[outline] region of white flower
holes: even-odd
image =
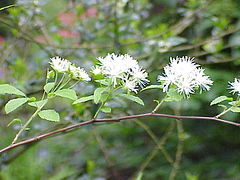
[[[140,85],[140,87],[142,87],[147,83],[150,81],[147,79],[148,75],[145,71],[145,70],[138,66],[139,67],[136,67],[132,68],[130,73],[135,81],[137,82],[135,83]]]
[[[229,81],[230,87],[228,88],[233,90],[231,92],[235,93],[239,93],[237,94],[240,95],[240,80],[236,78],[235,77],[234,82],[230,82]]]
[[[109,54],[105,57],[99,57],[98,59],[100,62],[100,67],[101,72],[105,77],[110,78],[115,88],[117,85],[121,85],[125,88],[126,88],[130,91],[136,92],[138,87],[143,87],[143,85],[150,81],[147,79],[148,75],[145,71],[145,70],[140,67],[137,61],[127,54],[123,55],[116,55],[114,53],[110,54]]]
[[[129,80],[126,80],[124,83],[123,87],[130,91],[131,91],[136,93],[137,91],[137,87],[136,82],[132,80],[133,81]]]
[[[111,78],[114,83],[115,86],[116,84],[116,79],[118,78],[122,78],[124,75],[124,73],[127,73],[130,69],[135,67],[139,65],[138,64],[137,61],[127,54],[123,55],[116,55],[113,53],[111,54],[109,54],[105,57],[104,58],[100,57],[98,59],[102,68],[102,73],[107,76]]]
[[[101,74],[102,73],[102,69],[98,66],[96,66],[92,68],[92,73],[95,75]]]
[[[70,65],[70,69],[71,77],[74,79],[79,80],[90,81],[91,79],[84,69],[83,69],[79,67],[75,67],[74,65]]]
[[[157,80],[162,81],[163,85],[163,90],[164,92],[168,91],[168,89],[170,85],[174,85],[177,87],[177,91],[180,93],[184,93],[185,95],[189,96],[189,94],[194,93],[194,90],[198,88],[206,90],[209,90],[209,85],[212,85],[213,81],[210,80],[209,77],[204,74],[204,69],[200,68],[200,65],[194,63],[193,58],[187,57],[188,56],[184,56],[182,57],[170,58],[170,63],[165,67],[164,68],[164,72],[163,76],[159,76]]]
[[[51,61],[50,64],[53,69],[60,73],[63,73],[68,71],[71,64],[71,62],[67,60],[57,56],[52,58],[51,57]]]

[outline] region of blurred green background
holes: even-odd
[[[221,112],[221,107],[208,105],[215,97],[222,95],[230,95],[227,89],[228,82],[239,76],[240,58],[240,1],[236,0],[81,0],[18,0],[14,1],[0,1],[0,8],[14,3],[15,7],[0,11],[0,83],[10,83],[32,96],[40,97],[46,71],[49,66],[49,58],[57,55],[64,57],[89,70],[96,62],[96,57],[104,56],[108,53],[127,53],[136,58],[139,62],[148,72],[152,84],[157,84],[156,77],[163,72],[163,68],[169,61],[169,57],[181,56],[185,55],[194,56],[197,63],[201,64],[214,82],[211,90],[179,102],[165,103],[159,112],[164,113],[187,115],[213,116]],[[131,120],[123,122],[88,126],[35,143],[20,147],[0,155],[0,180],[124,180],[128,179],[145,180],[185,179],[189,180],[240,179],[240,133],[239,128],[215,122],[199,120],[189,120],[177,121],[173,119],[161,118],[144,118],[140,120]],[[32,124],[30,131],[26,131],[23,138],[29,138],[62,127],[90,119],[96,109],[95,105],[88,103],[72,106],[70,101],[59,99],[48,106],[54,107],[61,114],[61,123],[57,124],[46,122],[36,118]],[[138,93],[145,103],[144,107],[126,101],[110,102],[113,109],[112,115],[100,114],[100,117],[115,117],[146,112],[150,112],[156,104],[153,100],[162,98],[165,94],[160,90],[150,90]],[[23,108],[10,115],[6,115],[3,109],[5,103],[11,97],[1,96],[0,101],[0,147],[2,148],[10,144],[19,127],[18,125],[6,126],[14,118],[26,119],[33,113],[33,108]],[[91,83],[81,83],[74,89],[82,96],[92,94],[95,85]],[[239,113],[229,113],[222,118],[232,121],[239,121]],[[166,152],[173,159],[174,163],[169,163],[162,152]],[[160,141],[160,146],[156,146],[156,142]],[[93,133],[99,134],[98,139]]]

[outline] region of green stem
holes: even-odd
[[[21,134],[27,127],[31,122],[33,119],[41,110],[46,104],[48,100],[49,99],[45,99],[47,100],[43,105],[38,108],[37,109],[33,114],[24,125],[25,126],[22,126],[18,133],[16,135],[13,141],[12,140],[12,144],[16,143],[16,142]]]
[[[45,93],[46,94],[45,90],[43,90],[43,94],[41,99],[42,101],[45,97]],[[46,74],[45,86],[47,84],[48,80],[47,76]],[[47,70],[47,75],[48,73],[48,68]],[[56,79],[54,80],[56,81]],[[55,83],[56,83],[57,82],[55,82]]]
[[[225,110],[216,116],[214,117],[219,118],[231,110],[232,107],[235,107],[233,106],[231,106],[231,107]]]
[[[53,92],[56,91],[63,81],[65,76],[65,75],[64,73],[61,79],[54,89],[53,88]],[[55,83],[56,85],[56,80]]]
[[[70,77],[66,82],[59,87],[59,90],[66,86],[70,81],[71,79]]]
[[[56,85],[58,78],[58,74],[59,73],[55,72],[56,76],[55,74],[55,78],[54,82]]]
[[[221,113],[214,117],[219,118],[228,112],[234,107],[237,107],[239,105],[232,105],[231,107],[225,110]],[[240,97],[237,97],[236,101],[239,101]]]
[[[160,102],[159,104],[158,102],[158,104],[154,109],[152,112],[152,113],[156,113],[157,110],[158,112],[158,110],[165,100],[167,96],[167,94]]]
[[[78,81],[74,83],[74,84],[70,86],[70,89],[74,87],[74,86],[80,82],[81,81]]]
[[[106,101],[102,103],[101,104],[95,114],[93,118],[94,119],[96,119],[101,109],[104,105],[106,102]]]
[[[95,114],[93,118],[94,119],[96,119],[102,107],[104,106],[108,99],[111,94],[113,93],[111,89],[109,89],[108,95],[105,101],[101,103],[101,104]]]

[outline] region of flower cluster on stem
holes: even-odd
[[[101,74],[106,78],[110,78],[111,82],[114,87],[119,87],[119,86],[128,90],[136,93],[140,87],[141,88],[150,81],[147,79],[148,75],[146,71],[141,67],[139,66],[138,61],[134,59],[129,55],[128,54],[122,55],[117,55],[113,53],[109,54],[105,57],[101,57],[97,58],[99,61],[99,65],[97,66],[92,70],[93,74],[98,75],[96,74]]]
[[[228,88],[232,91],[230,92],[237,93],[239,97],[240,93],[240,79],[235,78],[234,81],[235,82],[229,82],[230,87]]]
[[[50,64],[51,66],[56,72],[61,73],[67,73],[72,79],[79,80],[90,81],[91,79],[84,69],[79,67],[76,67],[76,65],[67,60],[57,56],[52,58]]]
[[[164,73],[158,77],[158,81],[162,82],[164,92],[167,92],[170,87],[176,87],[177,91],[181,94],[188,96],[193,93],[194,93],[196,89],[205,90],[209,90],[213,82],[206,74],[205,76],[204,70],[197,64],[193,62],[194,58],[191,58],[187,56],[183,56],[183,57],[170,58],[170,63],[166,66],[164,68]]]

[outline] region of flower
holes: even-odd
[[[98,59],[102,68],[102,73],[107,76],[111,78],[115,86],[116,84],[116,79],[119,78],[121,79],[123,77],[124,73],[127,73],[130,69],[135,67],[139,65],[138,64],[137,61],[127,54],[123,55],[116,55],[113,53],[111,54],[109,54],[105,57],[104,58],[100,57]]]
[[[110,78],[115,88],[118,85],[122,86],[130,91],[137,92],[137,88],[139,87],[143,87],[149,80],[147,79],[148,75],[143,68],[139,66],[138,62],[129,55],[127,54],[121,55],[117,55],[113,53],[112,54],[108,54],[106,57],[102,57],[96,58],[100,61],[99,66],[96,67],[93,71],[94,74],[101,72],[105,77]]]
[[[71,64],[71,62],[58,56],[51,58],[51,60],[50,64],[53,69],[60,73],[63,73],[68,71]]]
[[[51,62],[50,63],[51,67],[59,73],[66,73],[73,79],[79,80],[90,81],[91,79],[84,69],[80,68],[81,67],[76,67],[75,64],[73,64],[69,61],[58,56],[51,58]]]
[[[142,87],[147,83],[150,81],[147,79],[148,75],[145,71],[145,70],[138,66],[139,67],[136,67],[132,68],[130,73],[135,81],[136,81],[137,85],[138,83],[140,87]]]
[[[230,92],[236,93],[237,92],[239,96],[240,94],[240,79],[235,78],[234,81],[235,82],[230,82],[229,81],[230,87],[228,88],[233,90]]]
[[[168,91],[170,85],[174,85],[177,87],[177,91],[182,94],[183,93],[188,96],[190,94],[195,92],[195,89],[199,88],[204,90],[208,90],[211,88],[208,86],[212,85],[213,81],[210,80],[209,77],[205,75],[204,71],[205,70],[200,67],[200,65],[194,63],[193,58],[191,58],[187,56],[183,56],[183,57],[170,58],[170,63],[166,66],[164,68],[164,73],[163,75],[158,77],[158,81],[162,82],[163,86],[163,90],[164,92]]]
[[[84,69],[83,69],[79,67],[75,67],[75,65],[70,65],[70,69],[69,67],[70,72],[70,76],[74,79],[79,80],[90,81],[91,79]]]
[[[96,66],[92,68],[92,73],[95,75],[101,74],[102,73],[102,69],[98,66]]]
[[[124,83],[123,87],[130,91],[137,93],[135,92],[137,92],[137,88],[136,83],[135,81],[128,80],[127,79]]]

